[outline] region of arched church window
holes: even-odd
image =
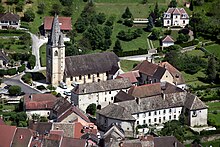
[[[55,51],[54,54],[54,56],[58,56],[58,51]]]

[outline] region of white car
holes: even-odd
[[[66,83],[62,82],[60,82],[59,86],[64,89],[67,89],[67,87]]]

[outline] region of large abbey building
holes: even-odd
[[[76,84],[88,83],[100,81],[104,81],[110,79],[112,79],[114,75],[118,73],[119,67],[119,58],[112,52],[107,52],[92,54],[72,56],[65,57],[65,47],[64,42],[63,35],[60,29],[60,25],[59,23],[58,16],[55,16],[53,22],[50,36],[48,38],[47,48],[46,55],[47,62],[46,67],[46,76],[47,82],[54,86],[58,86],[60,82],[65,82],[67,85]]]

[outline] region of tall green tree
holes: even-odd
[[[146,27],[147,31],[151,32],[154,26],[153,20],[152,16],[149,16],[148,20],[147,29]]]
[[[217,63],[214,56],[210,56],[208,61],[207,72],[207,77],[210,82],[214,82],[215,81],[217,76],[217,72],[216,65]]]
[[[44,14],[45,10],[45,8],[46,8],[44,3],[42,2],[40,2],[37,7],[38,7],[37,13],[40,14]]]
[[[177,6],[177,1],[175,0],[171,0],[169,6],[169,7],[174,8],[178,7]]]
[[[97,104],[93,103],[89,105],[86,110],[86,113],[88,113],[94,116],[96,113],[96,105]]]
[[[192,12],[194,8],[193,7],[193,0],[190,1],[190,6],[189,8]]]
[[[9,91],[8,89],[9,95],[14,96],[20,95],[21,93],[21,87],[16,85],[12,85],[14,86],[9,87]]]
[[[156,19],[160,17],[160,11],[158,6],[158,2],[156,2],[154,9],[154,11],[153,11],[156,18]]]
[[[115,43],[115,45],[113,49],[113,52],[118,53],[123,51],[122,46],[121,48],[121,44],[118,38]]]
[[[152,30],[151,39],[156,40],[157,38],[158,40],[161,34],[161,29],[159,28],[154,27]]]
[[[56,3],[52,5],[52,8],[50,12],[54,17],[55,14],[59,15],[62,10],[62,8],[61,4],[57,3]]]
[[[122,14],[122,18],[126,19],[127,18],[132,18],[132,14],[127,6],[125,10],[126,11]]]
[[[1,2],[0,5],[0,13],[4,13],[5,12],[5,8],[3,6]]]
[[[32,9],[30,9],[30,8],[26,10],[24,14],[24,20],[28,22],[30,22],[34,20],[35,18],[35,14]]]

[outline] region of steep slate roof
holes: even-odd
[[[67,137],[63,137],[61,145],[61,147],[85,147],[86,145],[86,140],[84,139],[78,139]]]
[[[58,17],[60,28],[62,30],[72,30],[71,19],[71,17]],[[51,30],[53,21],[54,19],[54,17],[48,17],[48,16],[44,18],[44,29],[47,30]]]
[[[125,92],[121,90],[121,91],[118,92],[116,96],[115,94],[114,101],[114,103],[119,102],[130,100],[134,100],[136,98],[134,97],[133,96],[128,94]]]
[[[133,70],[139,70],[140,73],[145,74],[149,76],[156,77],[154,78],[161,79],[164,74],[166,70],[166,69],[150,62],[146,60],[142,62],[137,65]]]
[[[111,102],[111,104],[98,111],[97,112],[97,113],[107,117],[120,120],[131,121],[135,121],[135,119],[128,110],[123,107],[119,106],[121,105],[112,104]]]
[[[31,130],[24,128],[17,128],[16,131],[12,144],[13,147],[27,147],[31,141],[31,139],[33,135]]]
[[[45,138],[43,140],[43,147],[59,147],[61,139],[62,139],[62,136],[55,134],[49,134],[49,136],[45,136]]]
[[[138,97],[140,98],[153,96],[160,95],[163,93],[165,94],[174,93],[183,92],[183,90],[182,89],[171,84],[167,82],[161,82],[163,83],[158,83],[148,84],[140,86],[134,86],[129,89],[128,94],[134,96],[134,97]]]
[[[97,135],[90,133],[86,133],[82,135],[81,138],[82,139],[91,140],[95,143],[98,144],[98,139]]]
[[[172,14],[173,15],[180,15],[180,18],[183,19],[188,19],[189,17],[184,8],[168,8],[168,10],[164,13],[166,14],[170,14],[170,17],[165,16],[164,18],[167,19],[165,18],[170,18]],[[185,15],[185,17],[182,16]]]
[[[119,69],[118,65],[119,59],[117,55],[115,53],[111,52],[102,52],[104,53],[88,54],[84,55],[70,56],[65,58],[65,74],[67,77],[74,76],[85,75],[92,74],[109,72],[111,74],[115,74],[115,72]]]
[[[1,139],[0,143],[0,147],[9,147],[13,144],[12,143],[16,130],[16,126],[0,125],[0,141]]]
[[[40,110],[44,109],[45,111],[45,109],[49,110],[53,108],[54,105],[59,98],[58,98],[51,94],[26,94],[24,97],[24,101],[25,109],[28,110]]]
[[[175,84],[184,84],[185,82],[184,78],[183,77],[181,72],[180,72],[173,66],[169,63],[167,62],[161,62],[159,65],[162,67],[164,67],[169,71],[172,76],[174,80]]]
[[[140,98],[139,101],[140,101],[138,105],[137,100],[133,100],[129,101],[120,102],[117,104],[124,108],[131,114],[135,114],[140,112],[144,112],[156,110],[172,108],[177,107],[182,107],[184,106],[185,96],[186,98],[186,94],[184,91],[183,93],[179,93],[165,94],[164,97],[161,95],[154,96],[145,98]],[[118,111],[114,112],[115,113]]]
[[[154,137],[154,143],[155,147],[184,147],[184,145],[177,140],[174,136],[163,136],[159,137]]]
[[[189,109],[190,110],[196,110],[201,109],[208,108],[198,97],[194,95],[189,93],[187,96],[188,96],[188,97],[185,102],[185,107]]]
[[[139,81],[136,79],[140,77],[139,72],[140,71],[129,71],[131,72],[127,72],[119,75],[115,78],[130,78],[128,79],[132,82],[130,83],[136,83]]]
[[[30,120],[28,128],[33,130],[37,132],[41,135],[44,135],[46,133],[50,132],[50,131],[52,127],[52,123],[50,122],[39,122],[33,123],[35,122],[31,121]]]
[[[58,100],[54,106],[53,107],[53,111],[55,111],[57,116],[59,117],[63,115],[67,110],[68,112],[68,109],[70,109],[72,105],[70,102],[63,98],[59,100]]]
[[[164,38],[162,41],[162,43],[167,42],[174,42],[174,41],[171,36],[168,35],[165,37]]]
[[[3,13],[5,14],[0,14],[0,21],[14,21],[18,22],[20,19],[19,15],[10,13]]]
[[[101,92],[109,91],[114,90],[126,89],[132,86],[132,85],[129,79],[127,78],[118,78],[120,79],[115,79],[104,81],[90,83],[80,84],[73,89],[73,93],[80,94],[87,94]]]
[[[64,132],[64,136],[67,137],[72,137],[73,139],[74,135],[74,126],[76,126],[72,123],[53,123],[53,128],[52,126],[53,130],[63,130]]]

